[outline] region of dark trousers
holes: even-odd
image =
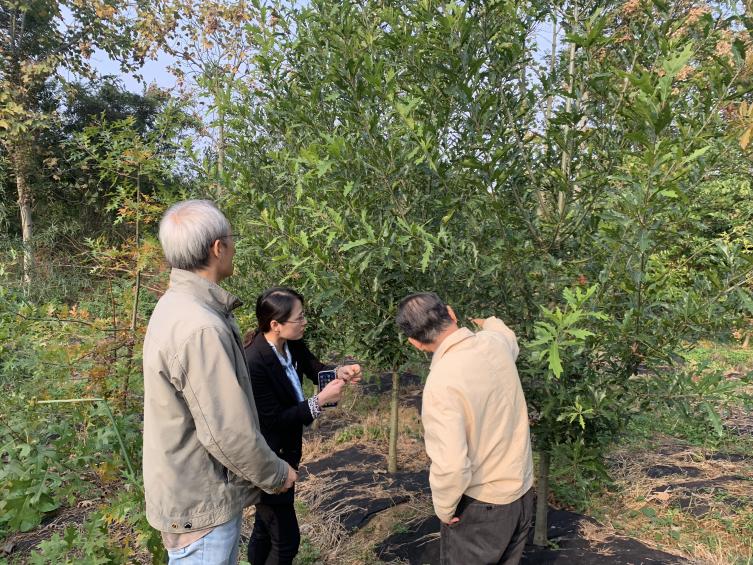
[[[461,520],[453,525],[442,524],[440,532],[441,565],[517,565],[521,558],[533,517],[534,508],[532,488],[526,494],[512,503],[501,505],[486,503],[464,495],[454,514]]]
[[[297,554],[300,542],[300,533],[293,503],[288,504],[271,505],[257,504],[255,521],[253,530],[248,547],[248,561],[253,565],[290,565]]]

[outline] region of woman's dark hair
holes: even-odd
[[[291,315],[296,302],[300,301],[303,306],[304,298],[301,294],[294,290],[286,287],[273,287],[266,290],[257,298],[256,307],[257,328],[247,333],[245,337],[245,341],[244,345],[248,346],[259,333],[264,333],[271,330],[271,322],[275,320],[281,323],[287,322]]]

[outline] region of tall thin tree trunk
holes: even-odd
[[[547,100],[545,115],[546,125],[548,131],[553,105],[553,96],[551,90],[551,85],[554,84],[556,65],[557,35],[557,20],[555,12],[552,15],[552,27],[551,50],[551,54],[549,70],[550,90]]]
[[[22,230],[23,252],[23,279],[26,286],[32,282],[33,256],[32,240],[33,232],[32,209],[32,193],[30,181],[31,159],[31,143],[25,139],[18,139],[13,149],[12,160],[18,195],[18,203]]]
[[[519,104],[523,104],[527,98],[527,77],[526,73],[527,69],[526,60],[524,56],[521,66],[519,70],[518,82],[519,92]],[[527,46],[524,37],[523,42],[523,50],[527,55]]]
[[[136,211],[135,234],[136,260],[136,276],[134,300],[133,304],[130,330],[135,333],[137,326],[137,319],[141,281],[140,262],[140,165],[138,168],[136,183]]]
[[[570,112],[572,108],[575,78],[575,66],[576,44],[571,42],[569,54],[568,76],[569,74],[568,95],[565,105],[566,112]],[[564,129],[564,147],[561,162],[561,169],[566,183],[570,175],[570,167],[572,156],[572,150],[570,138],[570,128],[567,124]],[[558,198],[558,212],[561,218],[565,215],[566,201],[566,195],[564,191],[560,191]],[[571,27],[574,27],[578,20],[579,14],[579,10],[577,2],[573,4],[573,23]]]
[[[123,385],[121,393],[124,411],[127,408],[130,377],[135,346],[140,292],[141,284],[140,259],[140,165],[137,171],[136,188],[136,212],[135,235],[136,257],[136,266],[135,285],[130,328],[131,334],[129,338],[127,370],[125,372]]]
[[[225,150],[225,115],[224,108],[220,108],[219,111],[218,154],[217,172],[220,185],[224,182],[224,172]]]
[[[533,544],[539,546],[546,546],[548,543],[548,517],[548,486],[550,462],[550,452],[546,449],[539,451],[539,465],[538,469],[536,490],[537,498]]]
[[[551,51],[549,74],[549,92],[547,99],[545,113],[545,134],[549,135],[550,122],[553,106],[553,97],[552,90],[555,79],[556,66],[557,46],[557,23],[556,14],[552,11],[552,28]],[[542,188],[537,188],[538,197],[537,216],[543,218],[547,217],[549,212],[546,208],[546,200]]]
[[[393,473],[397,472],[397,448],[398,426],[399,420],[398,416],[399,404],[399,396],[400,380],[398,371],[392,372],[392,390],[390,406],[390,428],[389,443],[388,466],[388,472]]]

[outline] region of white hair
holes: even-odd
[[[192,271],[197,270],[208,265],[209,252],[214,241],[231,235],[231,227],[229,222],[219,209],[209,200],[187,200],[173,205],[165,213],[159,224],[159,239],[166,259],[172,267]]]

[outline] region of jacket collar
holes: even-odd
[[[170,290],[183,293],[189,294],[197,298],[219,312],[225,314],[229,314],[236,308],[242,305],[242,302],[236,297],[217,285],[190,271],[174,268],[170,272]]]
[[[263,334],[260,331],[255,337],[250,347],[257,349],[264,363],[273,370],[276,376],[276,382],[281,384],[288,394],[293,400],[297,400],[297,395],[289,378],[276,353]],[[297,360],[291,347],[291,360],[297,372]]]
[[[432,358],[431,367],[433,368],[435,364],[445,355],[447,351],[455,345],[475,335],[470,329],[464,327],[460,327],[444,339],[434,353]]]

